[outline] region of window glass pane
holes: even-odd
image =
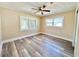
[[[24,16],[20,16],[20,27],[21,31],[25,31],[31,29],[37,29],[38,25],[37,18],[29,17]]]
[[[20,23],[21,27],[20,25],[21,31],[29,30],[28,29],[28,18],[24,17],[25,16],[20,16]]]
[[[60,23],[54,23],[54,26],[62,26],[64,24]]]
[[[22,20],[21,25],[21,30],[23,30],[24,31],[26,27],[26,23],[25,20]]]
[[[46,26],[52,26],[52,20],[48,19],[47,21],[46,19]]]
[[[59,18],[55,18],[54,21],[54,26],[62,27],[63,25],[63,17],[57,17]]]
[[[30,19],[29,22],[30,29],[36,29],[36,19]]]
[[[29,29],[28,24],[28,19],[26,19],[25,24],[26,22],[25,26],[26,28],[24,29],[28,30]]]

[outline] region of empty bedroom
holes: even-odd
[[[79,42],[78,38],[79,40],[78,34],[79,36],[79,29],[78,31],[79,26],[78,22],[79,16],[79,7],[78,3],[74,2],[0,2],[0,57],[74,57],[79,56],[79,48],[78,46]]]

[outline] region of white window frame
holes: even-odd
[[[46,19],[46,25],[47,27],[52,27],[53,24],[52,24],[52,22],[51,22],[52,21],[52,19]],[[51,25],[48,24],[48,23],[51,23]],[[51,20],[51,21],[50,21]]]
[[[28,22],[29,20],[28,20],[28,17],[25,17],[25,16],[20,16],[20,29],[21,31],[25,31],[29,29]],[[22,29],[22,24],[23,24],[22,22],[25,21],[27,22],[25,26],[25,29]],[[26,19],[26,20],[25,20]],[[27,25],[27,26],[26,26]],[[28,26],[28,27],[27,26]]]
[[[53,23],[53,27],[63,27],[64,25],[64,16],[59,16],[61,17],[57,17],[53,18]],[[55,22],[54,22],[56,18],[62,18],[62,26],[58,26],[54,25]]]
[[[38,23],[37,23],[37,18],[34,18],[34,17],[29,17],[29,16],[20,16],[20,31],[27,31],[27,30],[36,30],[38,26]],[[22,25],[23,25],[23,20],[27,22],[25,26],[25,29],[22,29]],[[35,26],[33,27],[32,24]],[[29,27],[27,28],[27,26]],[[25,20],[25,19],[27,19]],[[26,26],[26,25],[28,25]],[[34,24],[33,23],[34,23]]]
[[[61,17],[50,18],[52,19],[46,19],[46,26],[49,27],[63,27],[64,25],[64,16],[59,16]],[[56,18],[63,18],[62,21],[62,26],[55,26],[54,23],[56,22],[54,22]],[[47,21],[50,20],[52,21],[51,25],[52,24],[51,26],[47,25]]]
[[[37,23],[36,25],[37,20],[35,19],[29,19],[29,29],[32,30],[37,28]],[[34,28],[33,26],[34,24]]]

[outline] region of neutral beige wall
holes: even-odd
[[[44,21],[44,17],[40,17],[40,31],[38,32],[44,32],[45,31],[44,24],[45,26]]]
[[[67,12],[51,15],[52,16],[41,17],[41,21],[42,25],[41,24],[42,28],[41,27],[40,32],[48,33],[49,34],[62,37],[65,38],[66,38],[70,41],[72,41],[73,32],[74,28],[75,14],[75,10]],[[52,27],[46,27],[45,24],[46,26],[45,21],[47,19],[58,17],[62,17],[60,16],[64,16],[64,26],[62,28]]]
[[[21,12],[11,10],[3,8],[0,8],[1,13],[0,13],[2,17],[2,28],[3,36],[3,40],[5,40],[16,37],[27,35],[37,33],[39,29],[35,30],[30,30],[23,32],[20,31],[20,23],[19,19],[20,21],[19,16],[26,16],[35,17],[39,19],[38,17],[28,14]],[[38,19],[38,21],[39,21],[39,20]]]
[[[53,15],[44,17],[40,17],[40,18],[39,22],[40,21],[39,23],[41,23],[40,26],[40,32],[44,32],[50,34],[63,37],[70,39],[72,38],[73,32],[74,23],[74,19],[75,15],[74,17],[74,11],[69,11],[71,12],[67,12]],[[23,15],[21,16],[25,15],[23,16],[28,16],[35,17],[39,19],[39,17],[38,17],[28,14],[21,12],[11,10],[3,8],[0,8],[0,14],[2,17],[2,30],[3,40],[6,40],[12,38],[26,35],[31,34],[37,33],[39,31],[39,27],[37,30],[30,30],[25,32],[21,32],[19,28],[20,28],[19,24],[20,20],[19,22],[19,16]],[[48,29],[45,25],[45,19],[49,18],[58,17],[60,16],[64,16],[65,20],[64,18],[64,25],[62,28],[48,27]]]

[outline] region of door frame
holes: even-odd
[[[0,15],[0,56],[1,56],[2,46],[2,24],[1,23],[2,23],[1,19],[2,20]]]
[[[1,15],[0,17],[0,43],[2,40],[2,28],[1,19]]]
[[[74,52],[74,57],[79,57],[79,35],[78,37],[79,33],[78,35],[79,29],[79,5],[77,5],[77,10],[78,12],[76,20],[77,19],[76,31],[75,40],[75,46],[74,49],[75,47]]]

